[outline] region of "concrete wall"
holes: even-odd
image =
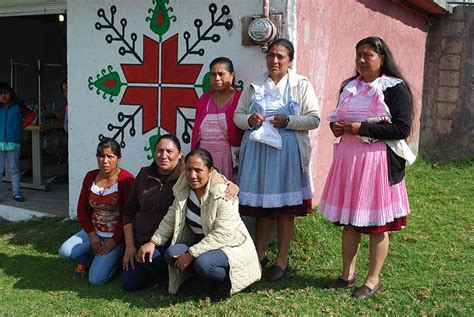
[[[362,38],[373,35],[383,38],[389,45],[402,72],[409,82],[413,93],[415,109],[415,115],[412,135],[409,141],[412,148],[416,151],[418,145],[424,58],[427,23],[423,17],[408,11],[388,0],[340,0],[328,1],[321,0],[317,1],[297,1],[298,28],[297,49],[299,53],[297,66],[298,72],[308,76],[313,84],[321,102],[322,122],[319,129],[312,134],[313,156],[313,179],[315,186],[314,196],[317,204],[332,160],[332,144],[335,139],[325,118],[335,106],[337,101],[339,88],[342,81],[354,74],[355,44]]]
[[[448,160],[474,157],[474,52],[473,48],[474,38],[474,6],[456,6],[453,11],[453,15],[432,18],[428,33],[423,102],[423,108],[420,138],[420,154],[431,161],[444,161]]]

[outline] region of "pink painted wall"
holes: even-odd
[[[409,143],[416,152],[418,145],[420,112],[427,23],[424,18],[397,5],[388,0],[338,0],[328,1],[324,0],[306,1],[299,0],[297,4],[297,46],[296,50],[297,72],[308,76],[314,87],[319,98],[322,122],[319,129],[312,133],[311,139],[313,150],[312,174],[314,183],[313,202],[318,204],[325,181],[332,159],[332,144],[335,139],[330,130],[329,125],[325,119],[329,113],[336,105],[339,88],[342,81],[354,74],[355,44],[362,38],[373,35],[383,38],[389,45],[400,68],[410,85],[414,96],[415,114],[413,131]]]

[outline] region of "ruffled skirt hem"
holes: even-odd
[[[345,137],[341,143],[334,145],[334,157],[321,198],[318,210],[324,217],[333,222],[360,227],[382,226],[407,215],[410,211],[406,187],[404,180],[394,185],[389,185],[388,173],[387,148],[385,142],[378,142],[370,144],[363,143],[354,137]]]

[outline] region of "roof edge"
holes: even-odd
[[[443,15],[452,13],[453,7],[445,0],[390,0],[393,2],[400,5],[406,9],[411,11],[415,11],[419,14],[427,16],[434,14]]]

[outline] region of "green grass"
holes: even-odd
[[[57,257],[57,250],[60,244],[80,227],[76,223],[55,218],[41,219],[19,223],[0,222],[0,316],[33,315],[206,315],[210,314],[255,315],[322,315],[474,315],[473,295],[474,255],[473,249],[474,173],[474,161],[470,160],[434,165],[420,160],[408,169],[406,178],[412,211],[407,228],[391,235],[391,248],[382,275],[383,291],[373,298],[358,300],[351,298],[351,288],[332,292],[325,290],[324,286],[339,274],[341,265],[340,246],[340,229],[324,220],[317,214],[298,220],[290,258],[291,270],[288,277],[277,283],[258,282],[249,289],[221,303],[211,304],[202,294],[204,287],[195,279],[187,283],[176,297],[168,295],[164,287],[130,294],[121,290],[118,277],[103,287],[90,287],[85,280],[77,281],[70,278],[75,265]],[[364,237],[359,257],[358,270],[359,276],[365,276],[368,266],[368,237]]]

